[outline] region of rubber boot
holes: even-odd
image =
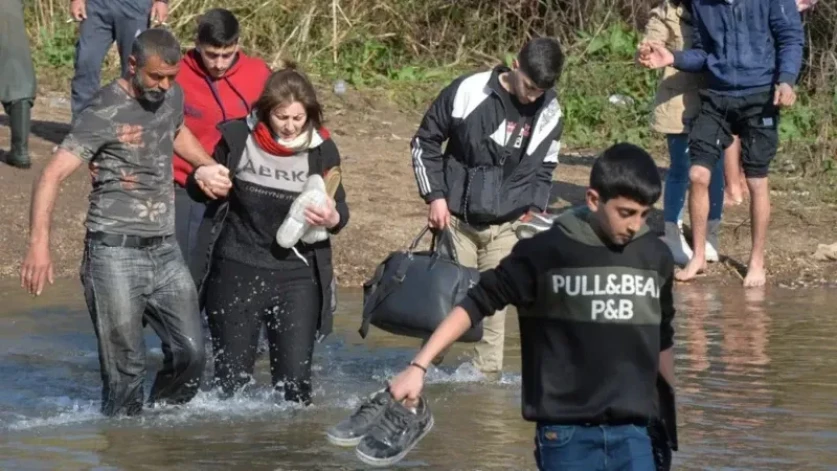
[[[665,234],[662,239],[669,248],[672,253],[675,264],[680,265],[686,265],[693,256],[693,252],[684,237],[679,223],[669,222],[665,222]]]
[[[16,167],[26,169],[31,168],[31,162],[28,150],[28,142],[31,124],[31,112],[32,102],[29,98],[8,103],[4,103],[4,107],[9,118],[9,125],[11,132],[11,149],[5,158],[6,164]]]
[[[720,220],[709,220],[707,227],[707,234],[705,251],[706,255],[706,261],[710,263],[717,262],[719,261],[719,255],[718,248],[719,240]]]

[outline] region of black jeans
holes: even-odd
[[[248,384],[253,374],[260,328],[265,323],[268,340],[272,384],[278,389],[283,387],[285,400],[309,404],[311,400],[311,371],[316,332],[322,304],[321,289],[313,268],[306,267],[286,271],[258,268],[227,260],[215,260],[206,283],[206,308],[215,356],[215,378],[226,395],[231,395]]]
[[[164,365],[156,376],[150,395],[150,402],[183,403],[191,400],[198,391],[205,358],[204,344],[198,312],[198,303],[195,285],[174,240],[170,239],[159,244],[143,248],[113,247],[88,239],[85,243],[85,252],[81,269],[81,279],[87,304],[97,337],[101,374],[103,385],[101,410],[106,416],[139,414],[143,405],[143,387],[146,371],[146,350],[143,333],[143,319],[147,320],[160,338],[164,355]]]

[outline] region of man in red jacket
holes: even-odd
[[[205,150],[211,155],[221,136],[217,128],[221,122],[246,116],[261,93],[271,71],[265,62],[260,59],[248,56],[239,50],[239,22],[230,11],[223,9],[210,9],[202,15],[197,28],[196,47],[184,54],[176,81],[185,93],[185,124],[199,140]],[[204,255],[194,253],[198,228],[205,209],[203,204],[191,200],[184,187],[186,179],[193,169],[191,165],[175,153],[174,160],[176,238],[187,264],[191,264],[193,257]]]

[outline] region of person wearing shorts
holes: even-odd
[[[695,254],[685,268],[676,274],[678,281],[690,281],[706,269],[705,246],[709,206],[708,189],[712,168],[736,135],[740,136],[742,152],[742,165],[749,189],[752,224],[752,248],[744,287],[762,287],[766,282],[764,254],[770,211],[768,180],[769,168],[778,148],[778,124],[780,107],[792,106],[796,98],[793,87],[798,77],[802,64],[804,37],[800,15],[794,0],[764,0],[752,1],[728,0],[723,2],[693,1],[692,8],[695,30],[692,48],[673,53],[658,43],[649,43],[646,52],[640,55],[640,63],[654,69],[672,65],[677,69],[689,72],[707,72],[707,87],[700,92],[701,108],[690,132],[689,145],[692,162],[690,173],[690,212]]]

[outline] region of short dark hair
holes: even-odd
[[[533,39],[526,43],[518,54],[518,61],[520,68],[534,83],[539,89],[548,89],[553,87],[559,78],[561,74],[564,62],[564,55],[561,49],[560,44],[556,39],[552,38],[543,37]]]
[[[589,186],[598,193],[603,203],[613,198],[622,197],[632,200],[644,206],[653,206],[658,200],[662,192],[662,184],[657,166],[650,154],[638,146],[628,143],[617,143],[604,151],[596,160],[592,168]]]
[[[229,47],[237,43],[239,39],[240,31],[239,23],[235,16],[231,11],[220,8],[207,10],[201,17],[197,27],[197,44],[213,47],[224,48]]]
[[[147,63],[148,59],[155,56],[160,58],[164,62],[169,65],[177,65],[181,58],[181,49],[178,41],[171,32],[162,28],[152,28],[144,31],[137,36],[133,42],[131,54],[134,58],[139,69]]]

